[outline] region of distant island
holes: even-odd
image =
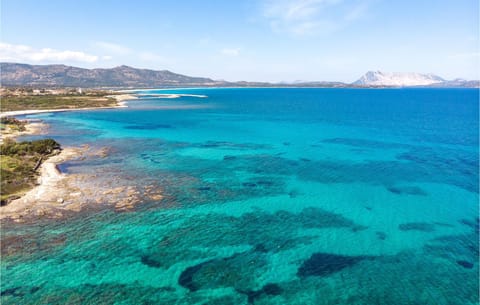
[[[118,67],[106,69],[101,68],[89,69],[75,67],[64,65],[33,65],[18,63],[0,63],[1,75],[1,86],[6,87],[70,87],[93,88],[127,88],[190,87],[314,87],[337,88],[367,88],[390,87],[443,87],[480,88],[480,80],[466,80],[462,79],[446,80],[439,76],[432,74],[408,73],[392,73],[377,71],[369,71],[353,83],[347,83],[331,81],[311,81],[288,83],[251,82],[247,81],[232,82],[202,77],[193,77],[175,73],[167,70],[160,71],[135,68],[123,65]]]

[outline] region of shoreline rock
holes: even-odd
[[[67,175],[63,174],[58,170],[57,165],[63,162],[74,159],[82,154],[82,148],[64,148],[59,154],[51,157],[44,161],[39,170],[40,172],[38,179],[39,184],[30,190],[21,197],[12,201],[8,204],[0,208],[0,219],[11,218],[15,220],[19,220],[26,214],[33,212],[38,215],[44,215],[46,205],[57,205],[64,202],[63,196],[64,190],[63,191],[59,189],[60,182],[65,179]]]
[[[112,152],[110,147],[92,148],[87,144],[77,147],[67,147],[61,150],[59,154],[49,157],[39,167],[38,184],[19,198],[13,200],[6,205],[0,207],[0,221],[10,220],[18,222],[36,221],[39,217],[54,218],[61,218],[72,212],[79,212],[85,209],[97,208],[103,205],[109,206],[118,211],[130,211],[138,204],[144,201],[159,201],[163,199],[163,191],[159,186],[149,185],[144,187],[132,186],[129,180],[115,179],[115,183],[104,179],[96,174],[70,174],[62,173],[59,169],[59,165],[65,162],[95,158],[106,158]],[[3,132],[0,139],[13,138],[24,135],[46,134],[49,125],[36,121],[25,124],[26,130],[21,132],[10,132],[7,137]],[[132,99],[133,95],[118,95],[117,101]],[[69,111],[83,109],[67,109]],[[36,112],[49,112],[45,110]]]

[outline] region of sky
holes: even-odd
[[[337,0],[141,0],[0,0],[1,20],[0,61],[36,64],[64,64],[86,68],[108,68],[122,65],[159,70],[168,70],[182,74],[234,81],[335,81],[352,82],[368,71],[433,73],[447,79],[462,78],[480,80],[479,0]]]

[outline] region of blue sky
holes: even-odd
[[[326,80],[353,81],[369,70],[434,73],[448,79],[458,78],[480,79],[479,5],[477,0],[275,0],[247,0],[241,1],[219,0],[152,1],[76,0],[1,0],[1,29],[0,60],[38,64],[62,63],[86,68],[119,66],[123,64],[141,68],[164,69],[188,75],[210,77],[214,79],[264,81]]]

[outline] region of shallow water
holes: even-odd
[[[69,173],[99,173],[104,180],[124,179],[137,186],[154,185],[162,190],[165,198],[159,201],[146,200],[130,212],[117,212],[109,208],[83,212],[64,220],[42,220],[28,224],[4,223],[2,229],[1,304],[478,304],[478,190],[478,89],[187,89],[145,91],[142,99],[129,102],[129,108],[122,109],[31,115],[50,124],[49,134],[65,146],[84,144],[111,148],[108,158],[69,162],[61,167]],[[208,97],[185,96],[175,99],[162,99],[154,94],[179,93],[204,95]]]

